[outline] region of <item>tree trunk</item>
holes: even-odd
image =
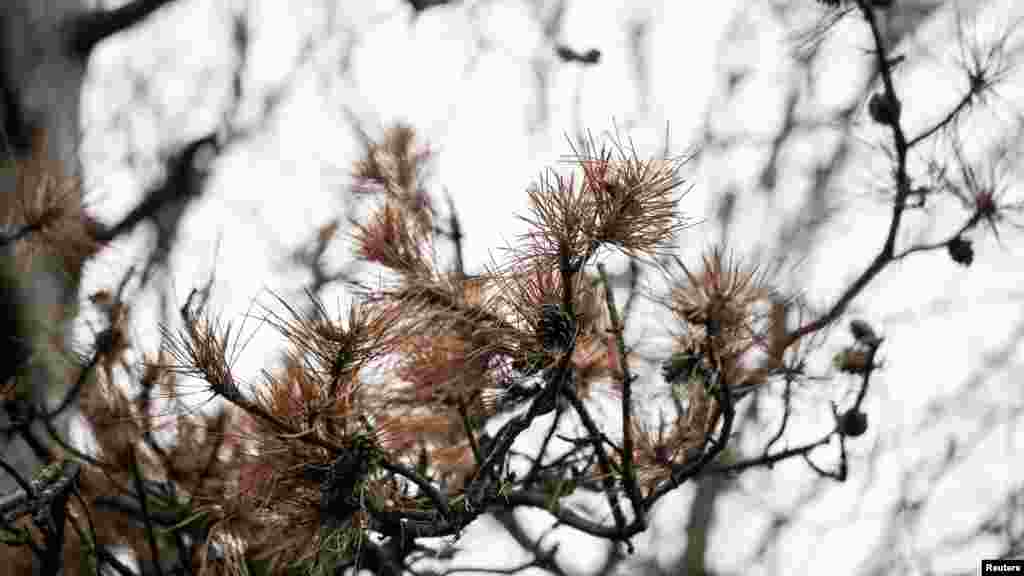
[[[67,177],[78,177],[81,171],[77,153],[80,138],[79,105],[85,61],[68,55],[64,22],[82,11],[80,0],[6,0],[0,12],[0,108],[3,112],[3,168],[0,172],[0,222],[9,232],[25,222],[22,201],[32,201],[35,190],[26,189],[28,184],[38,184],[38,174],[25,175],[35,169],[60,172]],[[30,379],[29,398],[42,407],[44,400],[62,396],[70,385],[55,359],[71,340],[71,327],[81,269],[68,274],[59,273],[53,257],[38,257],[28,266],[18,240],[6,247],[1,265],[10,276],[1,305],[6,312],[4,331],[6,338],[28,343],[34,355],[28,360]],[[32,450],[23,435],[15,434],[3,439],[0,456],[26,477],[30,477],[39,465],[39,445]],[[13,480],[3,473],[0,480],[0,491],[7,492],[15,487]],[[54,422],[60,432],[66,432],[69,410]],[[9,410],[1,410],[0,427],[6,428],[12,422]],[[33,435],[48,445],[42,426],[32,427]],[[11,159],[18,159],[18,169],[12,169]],[[9,355],[5,354],[2,361],[9,362]]]

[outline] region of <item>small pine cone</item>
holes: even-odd
[[[369,460],[367,452],[362,445],[357,445],[343,453],[327,467],[320,487],[321,493],[321,515],[326,525],[333,526],[339,526],[351,516],[359,507],[355,492],[361,480],[365,477],[369,470]]]
[[[544,350],[551,352],[563,352],[569,349],[575,337],[576,327],[575,322],[568,314],[563,311],[561,305],[548,303],[541,306],[540,319],[537,329],[537,336]]]
[[[895,97],[890,98],[885,92],[880,92],[872,95],[868,103],[868,110],[872,119],[880,124],[894,126],[898,124],[901,113],[901,102]]]
[[[859,319],[853,319],[849,325],[851,333],[856,341],[867,346],[875,346],[881,342],[881,338],[879,338],[871,326],[866,321]]]
[[[947,244],[947,250],[952,260],[961,265],[968,267],[973,263],[974,253],[971,241],[960,236],[959,235]]]
[[[866,432],[868,425],[868,420],[865,413],[854,409],[850,409],[841,416],[840,423],[842,433],[851,437],[859,437]]]

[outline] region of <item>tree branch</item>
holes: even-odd
[[[605,290],[606,304],[611,324],[610,330],[614,334],[618,353],[618,363],[621,370],[622,398],[621,404],[623,435],[622,459],[624,480],[627,492],[634,509],[634,513],[639,519],[645,515],[633,465],[633,441],[631,411],[631,393],[634,376],[630,371],[627,359],[627,352],[623,334],[624,326],[619,316],[605,266],[600,262],[597,266]]]
[[[103,40],[138,24],[157,11],[176,0],[135,0],[119,8],[107,11],[96,11],[78,15],[65,23],[66,30],[65,49],[68,56],[79,61],[86,61],[93,49]]]

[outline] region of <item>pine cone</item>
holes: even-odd
[[[333,527],[337,527],[343,524],[359,509],[360,505],[356,491],[359,484],[369,472],[369,452],[367,447],[360,443],[347,450],[326,468],[321,486],[321,516],[324,524]]]
[[[561,305],[548,303],[541,306],[540,319],[537,329],[537,337],[544,349],[549,352],[563,352],[568,350],[574,340],[576,331],[576,324],[573,318],[563,311]]]
[[[851,409],[842,415],[840,422],[842,433],[851,437],[860,437],[865,433],[868,427],[868,420],[866,414],[855,409]]]
[[[972,245],[970,240],[958,236],[947,244],[947,250],[950,256],[953,261],[966,267],[968,267],[973,263],[974,253]]]
[[[867,346],[877,346],[881,341],[872,327],[866,321],[859,319],[853,319],[849,325],[851,333],[856,341]]]
[[[880,92],[872,95],[868,103],[868,110],[872,119],[878,123],[883,125],[896,126],[899,121],[901,113],[901,102],[894,96],[890,97],[888,93],[884,92]]]

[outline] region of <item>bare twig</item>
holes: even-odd
[[[605,292],[605,299],[611,325],[610,330],[614,335],[618,352],[618,360],[621,371],[622,397],[621,405],[623,436],[623,448],[622,452],[623,470],[625,486],[633,507],[634,511],[638,518],[644,518],[646,514],[640,494],[633,463],[633,430],[631,410],[632,406],[632,383],[635,377],[630,371],[627,356],[627,352],[623,333],[624,329],[622,321],[619,316],[605,266],[601,262],[597,265]]]
[[[153,523],[150,517],[148,506],[149,497],[145,490],[142,479],[142,471],[139,465],[135,448],[134,446],[129,449],[131,462],[134,486],[140,505],[144,524],[146,529],[147,537],[153,564],[158,576],[163,576],[163,570],[160,562],[159,549],[156,540]]]

